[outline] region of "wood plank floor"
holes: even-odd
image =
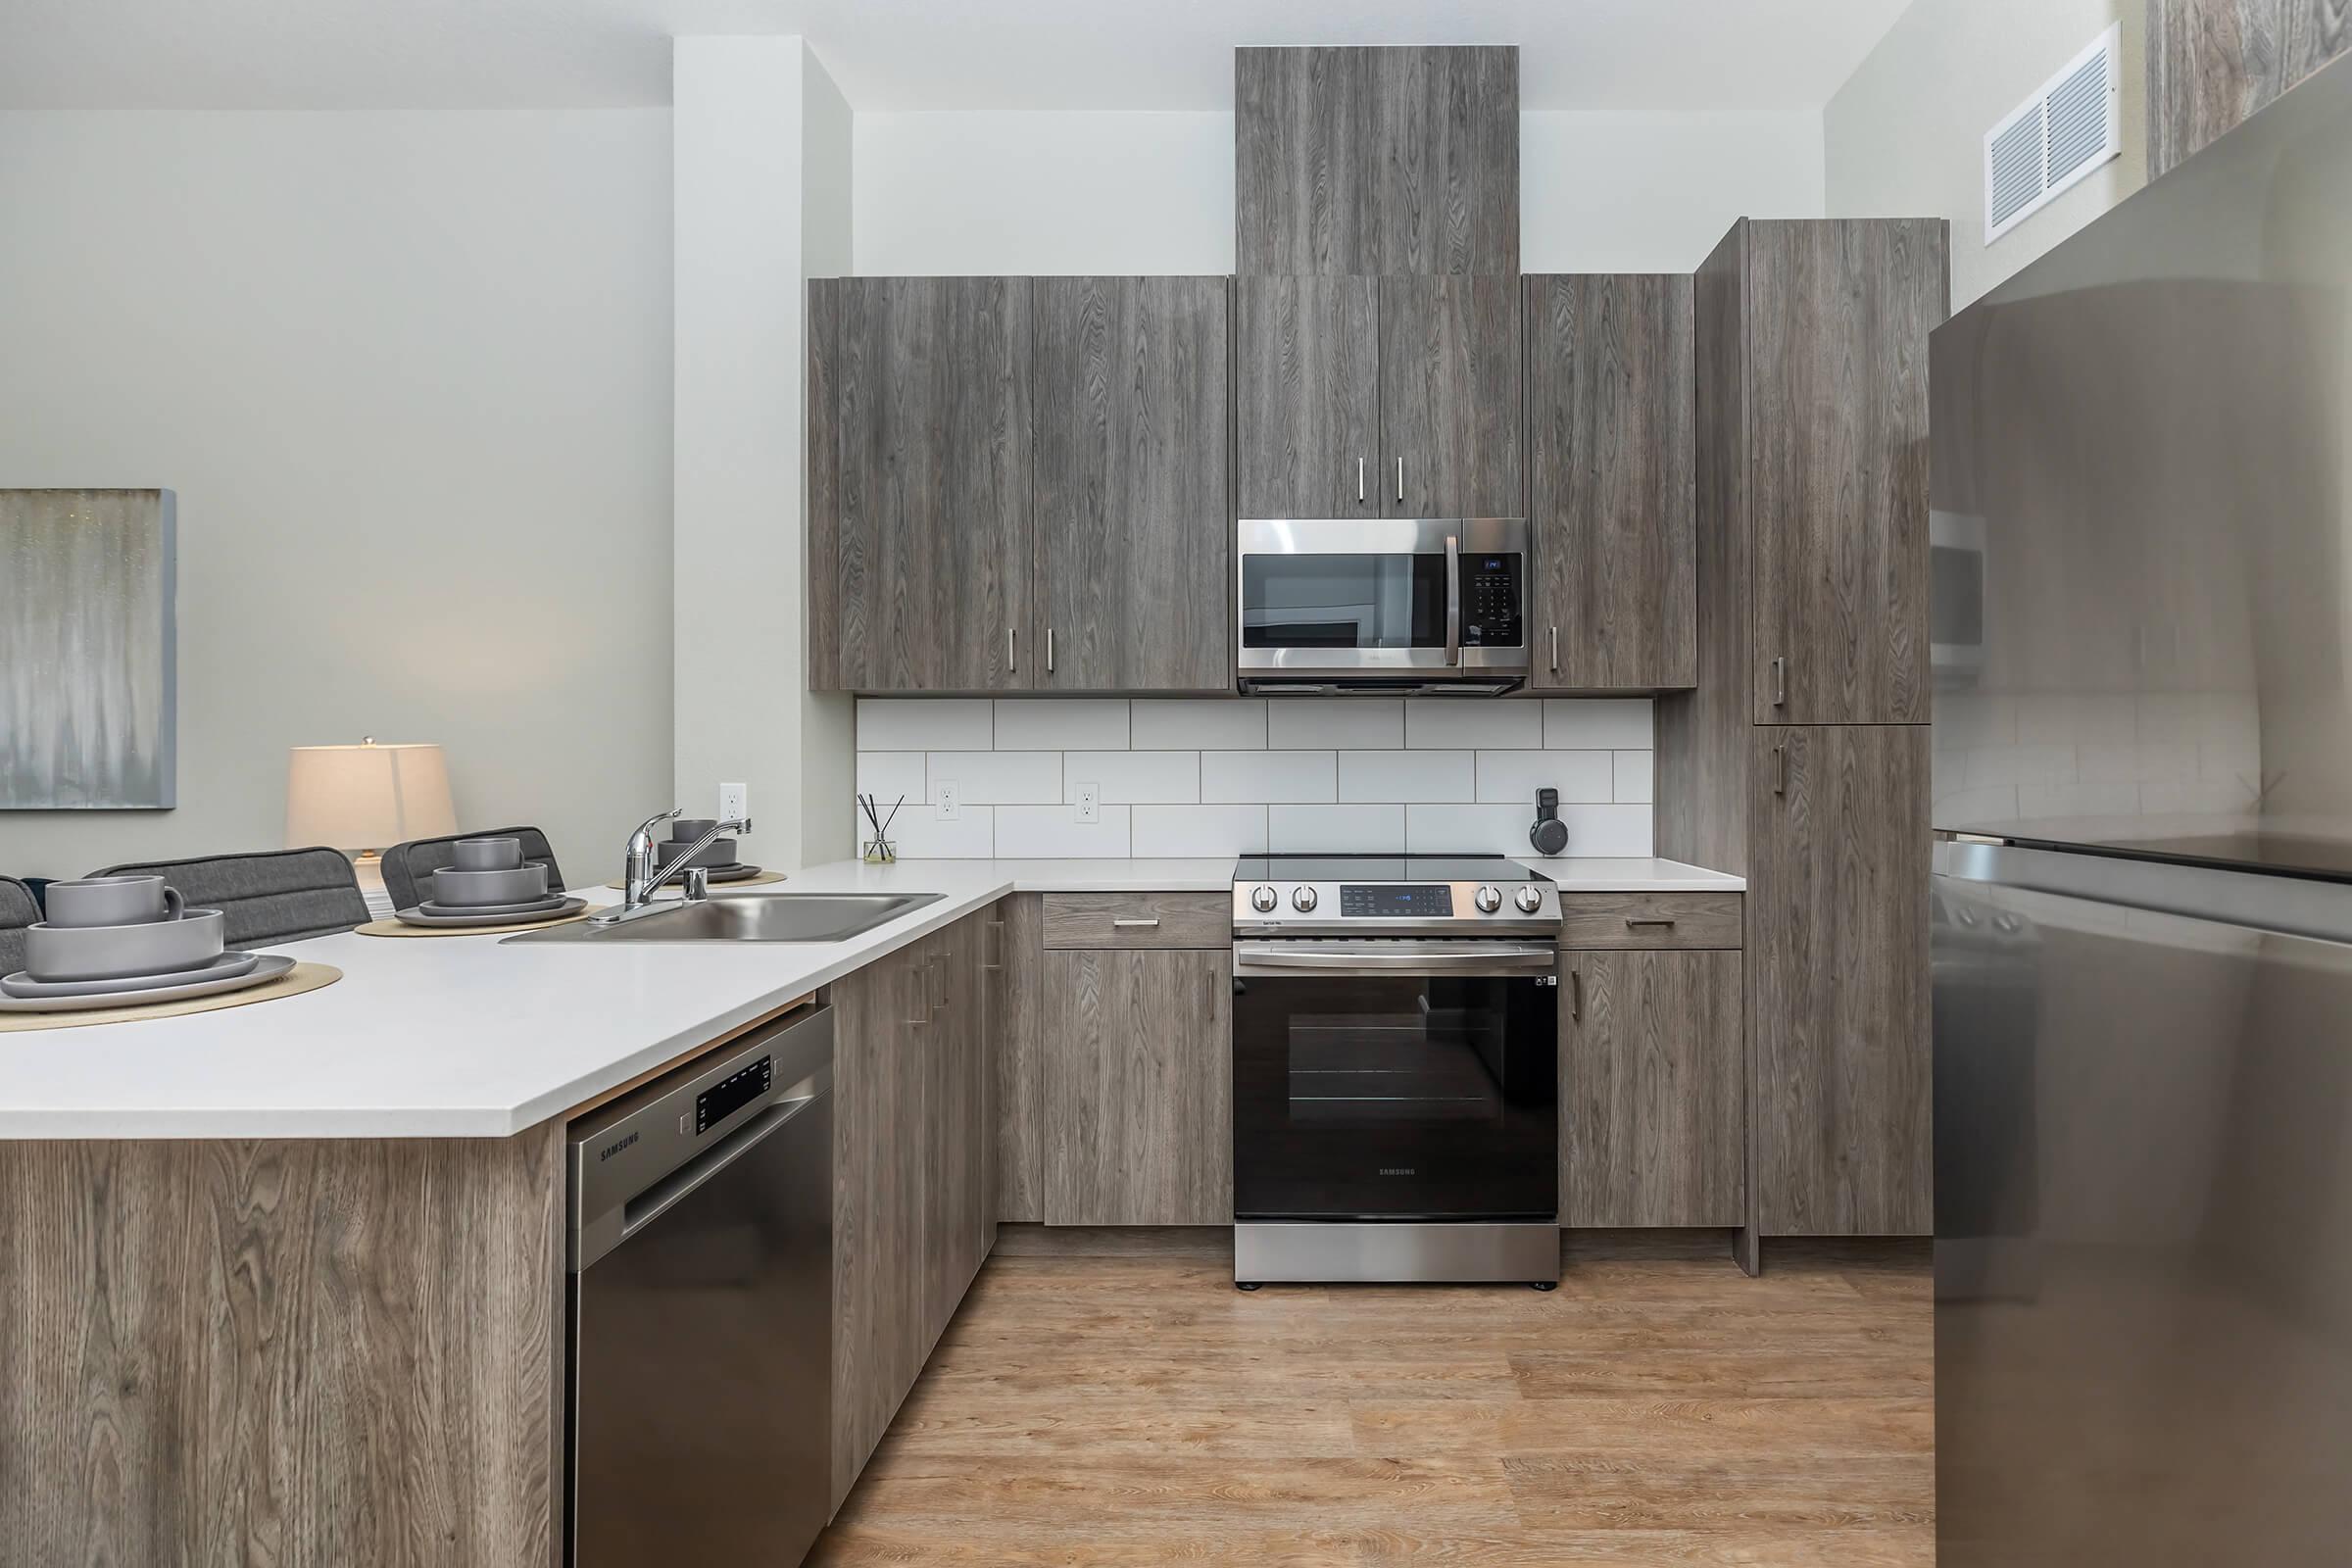
[[[1068,1241],[1028,1227],[1008,1230],[855,1492],[808,1561],[823,1568],[885,1563],[1357,1565],[1425,1561],[1474,1564],[1908,1565],[1934,1562],[1931,1289],[1926,1244],[1773,1244],[1762,1279],[1740,1275],[1723,1236],[1578,1234],[1556,1294],[1513,1288],[1272,1288],[1237,1293],[1219,1233]]]

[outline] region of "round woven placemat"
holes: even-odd
[[[735,889],[770,884],[786,880],[786,874],[778,871],[762,871],[753,877],[729,881],[710,881],[710,889],[713,896]],[[623,884],[617,881],[605,883],[607,888],[618,891],[623,889]],[[679,885],[675,882],[663,884],[662,893],[666,895]]]
[[[573,922],[602,911],[607,906],[590,905],[578,911],[556,919],[527,920],[514,923],[466,927],[427,927],[409,924],[394,918],[374,920],[355,928],[355,934],[381,937],[410,938],[493,936],[511,934]]]
[[[343,970],[328,964],[301,962],[274,980],[246,989],[195,998],[71,1012],[44,1013],[23,1012],[0,1013],[0,1033],[73,1028],[90,1025],[188,1015],[256,1004],[317,990],[343,978]]]

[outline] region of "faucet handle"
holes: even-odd
[[[632,843],[641,836],[649,838],[655,826],[662,822],[678,818],[682,813],[682,807],[674,806],[668,809],[650,816],[634,830],[630,837]]]

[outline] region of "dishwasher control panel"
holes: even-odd
[[[697,1137],[710,1130],[734,1112],[766,1093],[773,1084],[773,1054],[763,1055],[703,1091],[696,1097],[693,1132]]]

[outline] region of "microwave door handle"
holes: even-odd
[[[1459,539],[1457,535],[1448,535],[1446,540],[1446,662],[1448,666],[1458,666],[1460,662],[1460,579]]]

